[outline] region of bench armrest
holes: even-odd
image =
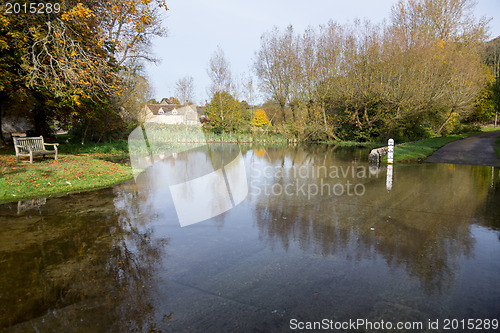
[[[44,143],[44,145],[48,145],[57,146],[60,144],[58,143],[52,143],[54,144],[48,143]]]

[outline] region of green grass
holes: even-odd
[[[96,153],[103,154],[128,154],[128,144],[127,140],[119,140],[108,143],[89,143],[83,145],[79,143],[60,143],[59,148],[59,152],[63,153],[72,154],[85,154],[83,153],[92,154]]]
[[[449,143],[469,136],[478,133],[468,133],[466,134],[453,135],[445,137],[439,137],[427,139],[422,140],[395,147],[394,152],[394,162],[414,162],[425,159],[438,149]],[[387,162],[387,154],[383,159],[384,162]]]
[[[14,151],[10,149],[4,149],[0,154],[0,203],[8,202],[37,197],[47,197],[56,196],[72,192],[84,191],[107,187],[126,180],[132,178],[132,171],[130,166],[116,163],[116,159],[122,159],[122,154],[87,153],[75,155],[61,154],[56,162],[52,157],[41,160],[39,156],[32,164],[26,163],[16,163]]]
[[[487,132],[500,131],[500,127],[496,127],[496,129],[493,125],[489,125],[487,126],[483,126],[481,129],[482,132]]]

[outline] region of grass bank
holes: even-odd
[[[25,163],[16,163],[13,149],[9,147],[0,151],[0,203],[32,198],[57,196],[73,192],[86,191],[110,186],[132,178],[132,171],[126,160],[129,154],[123,151],[112,153],[104,153],[100,152],[86,153],[79,152],[75,155],[62,152],[56,162],[52,156],[44,159],[36,158],[33,164]],[[91,147],[80,146],[80,149],[91,149]],[[67,147],[60,150],[66,151]]]

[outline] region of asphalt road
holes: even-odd
[[[425,162],[438,163],[461,164],[488,166],[500,166],[500,161],[497,157],[494,150],[495,140],[500,137],[500,132],[495,132],[483,133],[452,142],[439,149],[426,159]]]

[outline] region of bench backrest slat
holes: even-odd
[[[34,151],[40,151],[44,150],[44,144],[43,137],[41,136],[39,137],[28,137],[22,138],[14,137],[14,142],[16,153],[29,153],[29,148],[30,148]]]

